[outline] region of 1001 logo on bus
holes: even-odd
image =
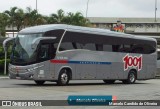
[[[128,54],[123,58],[124,66],[124,71],[129,70],[127,69],[133,67],[138,69],[139,72],[142,68],[142,55],[138,56],[140,57],[135,56],[133,57],[134,56],[129,56],[129,54]]]

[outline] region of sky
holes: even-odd
[[[88,9],[88,17],[147,17],[154,18],[155,14],[155,0],[89,0]],[[37,0],[38,12],[44,15],[50,15],[57,12],[57,10],[62,9],[67,13],[68,12],[80,12],[85,16],[86,16],[87,0]],[[10,10],[10,8],[16,6],[25,10],[27,8],[25,7],[30,7],[33,9],[37,8],[36,7],[36,0],[0,0],[0,12],[4,12],[6,10]],[[160,0],[157,0],[157,17],[160,17]]]

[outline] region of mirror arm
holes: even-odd
[[[5,53],[7,50],[7,43],[15,39],[13,36],[12,38],[8,38],[3,41],[3,46]]]

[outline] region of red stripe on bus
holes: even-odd
[[[68,60],[50,60],[51,63],[68,63]]]

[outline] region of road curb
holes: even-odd
[[[7,76],[3,77],[2,75],[0,78],[1,79],[9,79],[9,77]]]

